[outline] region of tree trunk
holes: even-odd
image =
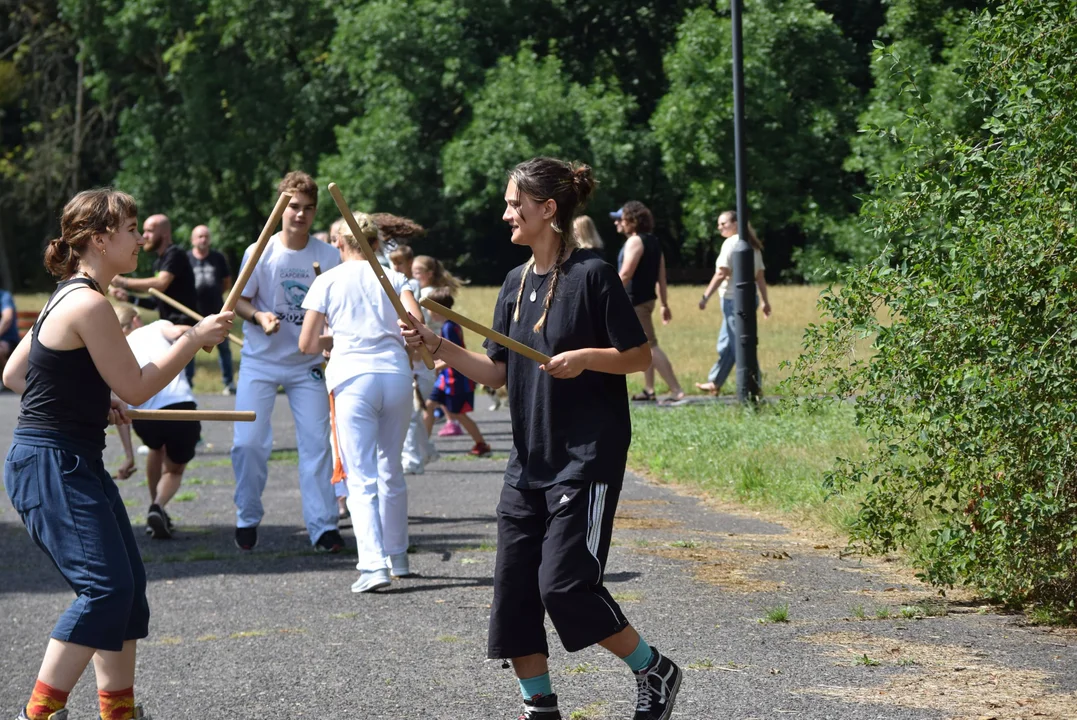
[[[3,206],[0,202],[0,286],[14,293],[16,289],[14,286],[12,273],[6,246],[4,228]]]
[[[81,46],[80,46],[77,70],[77,80],[72,155],[71,184],[70,195],[77,193],[79,189],[79,178],[81,169],[82,133],[84,96],[84,58]]]

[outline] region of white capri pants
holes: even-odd
[[[347,474],[348,496],[347,502],[357,543],[358,558],[357,569],[367,571],[387,568],[387,557],[406,552],[408,545],[407,491],[401,459],[401,453],[412,410],[412,380],[410,374],[360,374],[338,386],[333,391],[336,411],[337,431],[342,461]]]

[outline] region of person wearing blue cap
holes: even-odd
[[[659,348],[652,318],[656,302],[660,302],[662,322],[667,325],[673,318],[667,301],[666,268],[660,242],[652,233],[654,226],[653,216],[648,208],[640,201],[629,201],[620,209],[610,214],[620,232],[628,238],[618,257],[618,272],[646,335],[652,352],[652,363],[644,373],[644,389],[631,398],[637,401],[655,401],[654,377],[656,369],[670,389],[669,403],[684,400],[685,394],[665,353]]]

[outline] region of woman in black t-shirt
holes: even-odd
[[[681,682],[681,669],[643,641],[602,584],[615,512],[624,474],[631,431],[625,374],[646,370],[651,360],[648,342],[616,271],[592,251],[577,248],[572,219],[595,187],[591,168],[539,157],[519,165],[509,174],[503,218],[511,228],[511,243],[531,247],[532,259],[508,274],[495,307],[493,328],[552,357],[542,366],[487,340],[485,354],[470,352],[438,336],[422,325],[403,331],[409,345],[424,343],[434,356],[476,381],[495,388],[508,384],[514,442],[498,507],[498,543],[488,657],[511,659],[524,697],[524,720],[558,720],[561,716],[550,684],[544,614],[548,612],[565,648],[572,653],[597,643],[621,657],[637,676],[636,720],[667,720]]]

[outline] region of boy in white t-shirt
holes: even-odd
[[[151,502],[146,518],[147,532],[154,539],[170,539],[174,533],[173,523],[165,507],[179,489],[186,466],[194,456],[201,429],[198,421],[160,421],[134,420],[131,425],[149,451],[146,462],[147,484]],[[113,307],[122,329],[140,367],[164,357],[173,342],[189,330],[190,326],[176,325],[166,320],[159,320],[144,326],[136,309],[130,305],[124,304]],[[191,388],[184,373],[180,372],[165,388],[141,405],[131,407],[144,410],[172,409],[193,410],[197,408]],[[130,446],[130,428],[121,424],[118,428],[125,449]]]
[[[335,248],[310,236],[317,200],[317,187],[310,175],[295,170],[283,178],[277,190],[293,195],[282,217],[283,231],[273,236],[247,282],[235,311],[244,321],[245,338],[236,395],[236,410],[255,410],[257,421],[235,424],[231,459],[236,480],[235,501],[237,509],[235,541],[240,550],[252,550],[257,542],[257,528],[265,512],[261,499],[268,476],[268,465],[273,443],[271,417],[278,386],[283,386],[294,420],[299,461],[298,474],[304,520],[310,541],[316,550],[337,553],[345,546],[338,529],[338,507],[331,481],[333,467],[330,443],[329,407],[321,356],[304,355],[297,345],[304,314],[302,304],[315,277],[313,267],[316,261],[325,272],[339,264],[340,256]],[[242,263],[247,264],[251,251],[248,247]]]

